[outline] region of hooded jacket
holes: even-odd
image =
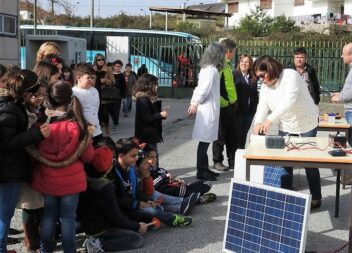
[[[32,187],[42,193],[55,196],[61,196],[75,194],[86,190],[87,183],[83,163],[88,163],[94,158],[94,150],[92,144],[90,143],[81,154],[80,157],[69,165],[57,168],[39,163],[35,166]],[[65,161],[71,157],[76,151],[80,145],[79,134],[80,136],[80,129],[77,122],[69,121],[59,121],[50,124],[51,133],[50,137],[39,143],[38,150],[41,156],[50,161],[58,163]]]

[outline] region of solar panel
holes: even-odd
[[[284,168],[280,166],[264,166],[264,177],[263,184],[275,187],[281,187],[281,177],[284,173]]]
[[[307,218],[310,207],[311,195],[286,190],[274,187],[263,185],[253,183],[236,179],[232,179],[223,246],[223,252],[251,253],[253,252],[268,253],[275,253],[279,252],[290,253],[304,252],[305,246]]]

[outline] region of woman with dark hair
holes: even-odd
[[[279,134],[283,136],[288,135],[298,135],[302,137],[315,137],[317,132],[319,112],[318,108],[315,104],[304,81],[296,71],[291,69],[284,69],[282,64],[275,59],[269,56],[261,56],[254,62],[253,71],[257,78],[262,79],[263,85],[261,86],[260,97],[254,124],[254,134],[262,133],[267,134],[273,123],[279,124]],[[318,208],[321,204],[321,190],[319,169],[308,168],[306,172],[312,198],[311,208]],[[281,179],[281,188],[293,189],[293,172],[292,168],[285,168],[287,174],[283,175]]]
[[[58,80],[60,76],[60,74],[58,68],[53,64],[45,61],[41,61],[37,63],[33,70],[37,75],[39,80],[44,80],[49,83],[49,84]]]
[[[7,244],[7,236],[10,224],[21,190],[22,183],[31,181],[31,163],[30,158],[25,149],[26,146],[37,143],[50,135],[50,130],[48,126],[44,125],[40,128],[32,128],[27,131],[28,119],[23,102],[23,98],[26,94],[35,92],[39,87],[38,82],[38,78],[34,72],[30,70],[21,70],[18,74],[8,77],[6,68],[0,64],[0,158],[0,248],[0,252],[12,252],[6,250]]]
[[[200,63],[201,69],[199,75],[198,85],[194,91],[188,110],[188,115],[196,114],[196,118],[192,134],[192,138],[199,141],[197,152],[197,178],[201,180],[210,181],[216,181],[216,175],[209,168],[209,164],[207,152],[210,143],[218,139],[219,120],[220,110],[220,80],[219,69],[221,69],[225,60],[225,51],[219,43],[213,43],[208,46],[203,55]]]
[[[107,87],[111,87],[114,85],[115,81],[112,71],[106,64],[104,55],[100,54],[96,54],[94,60],[93,67],[96,72],[96,78],[95,87],[98,91],[100,95],[101,103],[99,110],[99,118],[101,126],[104,127],[105,135],[107,135],[110,133],[109,118],[109,112],[113,119],[113,123],[116,123],[116,113],[116,101],[105,98],[103,93],[103,89]]]
[[[251,56],[246,54],[240,55],[240,60],[237,68],[234,74],[234,78],[237,92],[238,102],[238,109],[241,116],[240,118],[242,122],[241,123],[240,133],[239,148],[244,149],[245,147],[247,135],[253,120],[257,107],[259,98],[258,97],[257,83],[252,76],[251,69],[253,65],[253,60]]]
[[[62,80],[49,84],[44,102],[46,107],[46,113],[50,122],[51,136],[45,140],[39,143],[37,153],[31,151],[32,157],[38,161],[34,170],[32,186],[37,191],[42,193],[44,198],[44,211],[41,226],[41,252],[53,252],[55,248],[56,223],[61,219],[61,229],[63,248],[64,252],[72,253],[76,252],[75,237],[75,222],[79,193],[85,191],[87,186],[86,175],[84,171],[84,163],[89,163],[94,156],[94,152],[91,140],[93,131],[88,129],[88,125],[84,117],[80,102],[73,94],[71,86]]]
[[[135,136],[142,142],[147,143],[157,149],[157,143],[162,142],[162,121],[168,117],[167,107],[162,112],[161,105],[161,101],[157,101],[158,78],[150,74],[143,74],[138,80],[135,87],[134,94],[136,101],[135,128]]]

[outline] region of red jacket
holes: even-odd
[[[85,191],[87,186],[86,176],[83,163],[88,163],[94,158],[94,150],[91,142],[83,152],[78,160],[66,167],[60,168],[54,168],[38,163],[35,167],[32,184],[33,188],[42,193],[55,196],[61,196],[74,194]],[[51,136],[40,142],[38,148],[41,155],[50,161],[59,162],[67,160],[75,151],[78,147],[80,143],[79,137],[80,131],[79,126],[76,122],[65,121],[61,121],[50,124]]]

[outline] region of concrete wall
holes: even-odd
[[[14,64],[19,65],[20,61],[20,49],[19,30],[16,37],[11,36],[3,35],[0,34],[0,63],[5,64]],[[0,8],[0,12],[1,14],[5,14],[12,15],[18,17],[19,10],[18,9],[18,0],[1,0]],[[19,20],[17,20],[17,29],[19,28],[18,24]]]

